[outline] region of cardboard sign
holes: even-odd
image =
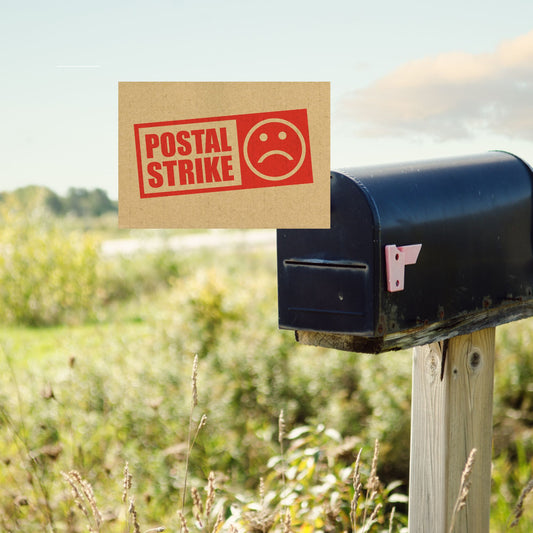
[[[329,141],[330,131],[329,82],[250,82],[245,83],[121,82],[119,86],[119,223],[120,227],[243,228],[329,228],[330,205],[329,190]]]

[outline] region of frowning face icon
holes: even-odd
[[[257,123],[251,128],[246,136],[243,147],[245,160],[252,171],[261,178],[278,181],[286,179],[295,174],[303,164],[306,152],[306,147],[303,135],[293,123],[281,118],[270,118]]]

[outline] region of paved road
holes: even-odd
[[[244,248],[275,248],[276,234],[275,230],[268,229],[266,230],[211,230],[205,233],[195,233],[164,238],[150,237],[143,239],[133,238],[108,240],[103,242],[101,250],[103,255],[107,256],[118,255],[127,255],[139,252],[153,252],[162,250],[189,251],[204,248],[231,248],[235,249]]]

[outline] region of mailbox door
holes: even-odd
[[[331,176],[331,229],[277,230],[279,326],[287,329],[339,332],[373,336],[378,308],[373,296],[378,289],[379,277],[376,273],[376,267],[379,263],[374,243],[379,238],[375,215],[364,192],[354,182],[343,175],[333,172]]]

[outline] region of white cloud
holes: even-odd
[[[473,54],[456,52],[420,59],[404,64],[394,71],[364,88],[349,93],[341,103],[340,111],[343,116],[355,121],[358,132],[368,136],[384,136],[404,134],[425,135],[441,140],[464,138],[481,131],[488,133],[523,139],[533,140],[533,31],[514,39],[502,42],[493,53]]]

